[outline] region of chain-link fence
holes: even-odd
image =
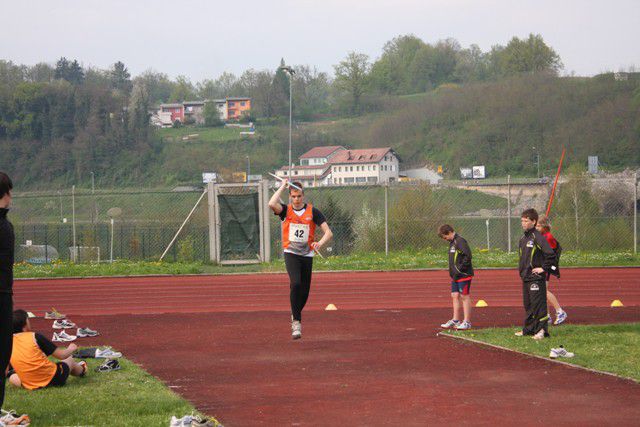
[[[144,260],[158,260],[161,255],[202,193],[201,189],[186,189],[182,191],[98,191],[71,189],[52,193],[14,194],[11,216],[16,235],[17,261],[45,262],[53,260],[51,253],[54,249],[60,259],[80,262],[103,261],[113,259]],[[195,261],[209,261],[208,218],[206,203],[200,203],[175,243],[164,258],[170,260]]]
[[[341,255],[356,252],[389,252],[441,247],[436,228],[448,222],[476,248],[515,250],[521,234],[520,213],[531,206],[542,212],[546,210],[552,186],[548,180],[505,180],[449,182],[436,186],[413,183],[402,183],[386,186],[339,186],[306,188],[306,199],[323,212],[334,234],[328,255]],[[111,259],[158,260],[202,193],[203,189],[194,188],[183,191],[116,191],[69,190],[46,193],[15,194],[11,216],[16,232],[18,261],[47,262],[57,258],[78,261],[107,261]],[[583,175],[573,175],[562,180],[558,185],[550,215],[553,232],[565,250],[600,251],[637,251],[637,231],[638,191],[636,175],[604,178],[593,178]],[[209,238],[209,221],[207,203],[202,201],[164,259],[184,261],[210,261]],[[281,256],[280,220],[274,215],[270,215],[270,239],[272,256]]]
[[[548,179],[532,180],[506,178],[501,180],[461,182],[449,182],[436,186],[417,183],[402,183],[386,186],[317,187],[305,190],[306,198],[324,213],[335,237],[330,249],[335,254],[343,254],[355,251],[366,252],[382,252],[435,248],[443,245],[437,235],[437,226],[448,222],[476,248],[498,249],[506,251],[516,250],[521,235],[520,214],[524,209],[534,207],[540,214],[546,211],[553,183]],[[563,179],[558,185],[550,213],[552,231],[565,250],[602,251],[637,251],[637,180],[635,175],[613,178],[592,178],[585,175],[576,175]],[[279,223],[274,221],[276,228],[272,234],[279,237]],[[278,248],[279,241],[274,241],[274,249]]]

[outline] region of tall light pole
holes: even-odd
[[[246,176],[247,176],[246,180],[247,184],[249,182],[250,170],[250,158],[247,154],[246,158],[247,160],[247,171]]]
[[[540,178],[540,159],[539,152],[536,148],[535,146],[531,148],[536,151],[536,155],[537,173],[537,178]]]
[[[295,71],[291,66],[284,66],[278,67],[283,71],[289,75],[290,102],[289,109],[289,139],[288,162],[288,172],[289,180],[293,179],[292,178],[292,82]]]
[[[96,209],[95,188],[95,175],[93,171],[89,172],[91,173],[92,191],[93,207],[91,216],[93,225],[95,222],[96,213]]]

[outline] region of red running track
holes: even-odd
[[[451,316],[447,271],[405,272],[316,273],[304,319],[304,338],[295,342],[290,339],[287,277],[281,274],[80,279],[18,281],[15,285],[15,305],[40,315],[53,306],[69,315],[76,323],[100,330],[101,336],[83,341],[84,345],[110,344],[196,405],[199,410],[217,417],[226,426],[266,425],[325,426],[510,425],[636,425],[640,416],[640,386],[636,382],[592,373],[547,361],[436,336],[437,325]],[[563,282],[552,284],[552,289],[569,312],[571,323],[610,323],[640,321],[640,269],[597,269],[563,269]],[[472,286],[472,297],[485,299],[491,307],[474,312],[474,328],[516,325],[522,321],[521,286],[515,270],[479,270]],[[36,330],[50,329],[50,321],[32,319]],[[622,299],[625,308],[608,308],[612,299]],[[338,306],[339,311],[321,311],[330,302]]]
[[[176,276],[121,278],[21,280],[15,284],[15,305],[39,314],[52,307],[71,315],[83,314],[90,315],[266,311],[289,311],[288,280],[285,274],[245,274],[214,276]],[[358,272],[314,273],[310,302],[304,310],[321,310],[331,302],[341,309],[409,308],[448,307],[450,303],[448,275],[446,271],[408,271],[404,272]],[[553,278],[550,288],[564,306],[585,306],[608,307],[613,299],[620,299],[627,306],[640,306],[640,268],[609,268],[575,269],[564,268],[561,282]],[[521,306],[521,283],[515,270],[478,270],[472,286],[473,300],[483,299],[492,307]]]

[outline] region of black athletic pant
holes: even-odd
[[[0,409],[4,403],[5,385],[5,372],[10,360],[12,349],[13,333],[12,335],[13,323],[12,319],[13,313],[13,308],[12,295],[8,293],[0,293]]]
[[[307,301],[309,295],[312,273],[312,269],[313,257],[306,257],[285,252],[284,255],[286,268],[290,279],[290,298],[293,320],[301,321],[301,313]]]
[[[523,282],[523,302],[526,314],[523,331],[523,335],[533,335],[544,329],[545,336],[548,336],[548,317],[546,291],[546,281],[542,277],[539,281]]]

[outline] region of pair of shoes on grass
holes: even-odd
[[[459,320],[451,319],[445,323],[440,325],[442,328],[447,329],[466,330],[471,329],[471,323],[467,321],[464,321],[460,322]]]

